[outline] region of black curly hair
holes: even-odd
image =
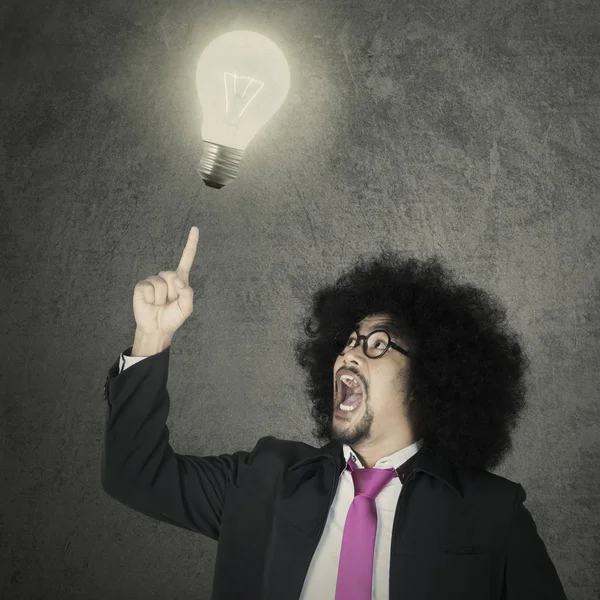
[[[457,467],[494,469],[512,449],[511,434],[525,405],[526,388],[524,376],[530,362],[520,343],[520,337],[507,325],[505,308],[487,292],[474,286],[458,284],[437,255],[423,261],[413,258],[404,259],[386,249],[370,259],[363,258],[332,285],[328,285],[314,293],[310,315],[303,322],[304,336],[295,342],[294,353],[297,362],[306,373],[308,392],[312,403],[311,414],[316,424],[313,434],[321,442],[332,440],[333,400],[333,367],[337,357],[333,339],[338,331],[356,326],[362,319],[375,314],[387,314],[414,358],[409,360],[407,417],[416,440],[423,438],[423,448],[435,455],[443,456]]]

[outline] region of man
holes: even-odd
[[[332,285],[316,292],[305,336],[295,347],[298,364],[306,370],[317,439],[328,442],[320,448],[267,436],[260,439],[252,451],[200,457],[175,454],[168,440],[169,397],[166,388],[171,337],[193,311],[189,275],[198,243],[198,228],[192,228],[178,269],[138,282],[133,297],[137,327],[134,343],[110,369],[105,388],[108,413],[101,474],[104,490],[118,501],[150,517],[196,532],[218,542],[212,599],[319,600],[485,600],[566,599],[561,582],[524,501],[526,496],[521,485],[489,472],[511,449],[510,433],[524,405],[525,388],[521,379],[529,363],[515,336],[507,329],[503,308],[482,290],[454,282],[438,261],[401,260],[387,251],[367,264],[362,261]]]

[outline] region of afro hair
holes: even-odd
[[[317,425],[312,434],[322,443],[332,440],[333,400],[333,368],[337,355],[333,340],[338,331],[355,327],[362,319],[375,314],[385,314],[391,317],[394,330],[400,333],[413,358],[409,359],[407,416],[416,440],[423,438],[423,448],[435,455],[444,457],[457,467],[491,469],[499,465],[512,448],[511,434],[525,405],[526,386],[523,378],[530,363],[519,341],[519,336],[510,329],[506,321],[506,311],[499,301],[478,287],[458,284],[437,256],[421,261],[414,258],[403,259],[388,250],[382,250],[379,255],[367,260],[362,258],[333,284],[325,286],[313,295],[310,315],[303,321],[304,336],[295,342],[294,353],[297,362],[305,372],[309,396],[312,403],[311,415]]]

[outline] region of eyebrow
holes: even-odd
[[[396,336],[399,337],[401,336],[400,332],[389,324],[379,322],[379,323],[374,324],[372,327],[371,332],[381,328],[384,329],[391,334]],[[358,326],[356,329],[359,330]]]

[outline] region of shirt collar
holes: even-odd
[[[423,442],[422,438],[412,444],[378,460],[374,466],[374,468],[392,468],[397,469],[402,465],[410,458],[417,453]],[[364,468],[359,458],[350,446],[343,444],[343,450],[345,462],[352,459],[359,468]]]

